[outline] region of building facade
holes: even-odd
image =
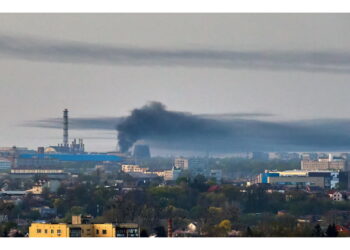
[[[61,223],[57,224],[43,223],[32,223],[29,229],[29,237],[139,237],[140,230],[138,225],[133,223],[115,224],[111,223],[99,224],[86,223],[86,225],[80,216],[72,216],[72,224]]]
[[[184,170],[188,170],[189,166],[189,160],[185,158],[176,158],[174,161],[174,166],[177,168]]]
[[[347,180],[348,176],[346,172],[342,172],[334,170],[317,170],[313,171],[301,170],[292,170],[288,171],[266,171],[262,174],[258,175],[254,182],[257,183],[262,183],[281,186],[290,187],[303,187],[307,186],[312,187],[317,187],[327,189],[333,189],[337,187],[341,183],[341,179]]]
[[[325,186],[324,179],[323,177],[319,177],[299,176],[278,176],[274,177],[269,177],[267,182],[273,185],[282,185],[286,187],[307,187],[305,186],[313,187],[317,187],[324,188]]]
[[[309,160],[309,159],[301,161],[301,169],[304,170],[310,170],[308,171],[315,170],[345,170],[346,168],[346,160],[340,157],[333,157],[330,153],[328,157],[319,157],[318,160]]]
[[[138,165],[122,165],[122,171],[126,173],[131,172],[135,172],[146,173],[148,170],[148,168],[142,168]]]
[[[12,165],[11,161],[6,159],[7,158],[0,158],[0,171],[4,171],[4,170],[6,171],[11,169],[11,165]]]

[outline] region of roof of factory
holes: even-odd
[[[21,154],[20,153],[19,158],[24,159],[33,159],[37,158],[42,159],[54,159],[62,161],[71,161],[75,162],[84,161],[91,161],[100,162],[105,161],[118,162],[122,160],[122,158],[114,155],[94,154]]]

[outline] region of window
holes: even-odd
[[[52,228],[51,230],[51,234],[54,234],[54,230]]]
[[[57,231],[57,235],[60,236],[61,234],[61,230],[59,228]]]
[[[96,234],[99,234],[99,230],[97,228],[96,230]]]
[[[48,230],[46,229],[44,231],[46,235],[48,232]]]
[[[37,233],[41,233],[41,229],[37,229]]]
[[[102,234],[106,235],[107,234],[107,230],[102,230]]]

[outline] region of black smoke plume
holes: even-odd
[[[229,128],[219,121],[207,119],[181,112],[167,111],[164,105],[158,102],[152,102],[139,109],[134,109],[131,113],[131,115],[127,117],[120,123],[117,126],[119,145],[121,151],[125,152],[137,141],[141,139],[160,140],[185,140],[189,138],[194,141],[198,141],[205,136],[208,139],[219,138],[223,138],[229,134]]]
[[[260,113],[216,114],[212,115],[206,114],[198,115],[189,113],[172,111],[167,110],[164,105],[158,102],[152,102],[142,107],[133,110],[128,117],[70,118],[70,128],[82,130],[87,129],[111,131],[117,129],[119,146],[121,151],[126,152],[138,141],[142,140],[156,148],[167,150],[198,152],[227,153],[261,151],[272,152],[277,151],[348,151],[350,147],[350,119],[323,119],[288,121],[276,121],[258,120],[258,118],[271,116],[270,114]],[[62,119],[55,118],[24,123],[24,126],[62,129]]]
[[[313,151],[322,150],[340,150],[349,149],[350,145],[350,138],[349,121],[345,120],[316,120],[289,122],[273,122],[236,118],[224,119],[226,118],[193,115],[189,113],[168,111],[163,104],[156,102],[152,102],[139,109],[134,109],[128,117],[124,118],[117,126],[119,145],[122,152],[127,151],[133,144],[139,140],[145,140],[160,148],[180,150],[188,150],[218,152],[226,153],[230,152],[269,151],[303,151],[309,150]]]

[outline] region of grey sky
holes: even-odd
[[[350,74],[350,35],[348,31],[350,15],[344,14],[258,14],[254,15],[240,14],[188,14],[184,15],[126,14],[0,14],[0,111],[1,145],[14,145],[34,147],[38,145],[57,144],[61,139],[61,131],[17,126],[25,121],[59,117],[64,108],[69,108],[71,117],[124,116],[133,108],[142,106],[148,101],[160,101],[170,109],[198,113],[246,113],[259,112],[276,114],[270,118],[283,120],[323,118],[350,118],[347,108]],[[87,131],[71,131],[71,136],[85,137],[88,150],[109,150],[116,144],[114,134],[110,132]],[[243,53],[245,62],[230,59],[229,67],[217,54]],[[123,56],[116,64],[115,59],[118,49],[128,49],[137,54],[136,59],[130,60],[130,53],[123,64]],[[153,54],[160,51],[164,53],[176,53],[176,63],[161,54],[163,60],[152,59]],[[189,59],[185,52],[201,51],[201,55],[196,54]],[[215,52],[215,60],[202,55],[208,52]],[[140,61],[140,52],[152,52]],[[85,48],[94,49],[87,59]],[[92,138],[100,136],[112,139],[98,140]],[[96,47],[106,49],[96,54]],[[57,47],[65,49],[53,52]],[[264,60],[255,60],[263,55]]]

